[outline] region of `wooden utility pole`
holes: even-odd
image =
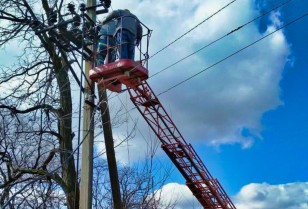
[[[80,200],[80,209],[92,209],[92,190],[93,168],[93,152],[94,130],[93,119],[92,115],[94,110],[92,106],[85,103],[84,108],[83,139],[84,139],[82,151],[82,168],[81,177]],[[114,145],[112,131],[112,126],[111,126],[106,89],[98,87],[102,122],[103,126],[105,143],[106,147],[106,152],[110,178],[113,203],[114,209],[123,209],[121,198],[120,186],[119,184],[117,166],[114,148]],[[94,67],[94,63],[90,62],[86,62],[85,67],[85,74],[87,78],[90,82],[90,86],[86,80],[84,84],[85,91],[85,95],[90,103],[94,104],[94,98],[92,94],[94,90],[94,84],[89,78],[89,71]],[[96,23],[96,10],[91,8],[87,13],[90,18]],[[87,0],[87,7],[91,7],[96,5],[96,0]]]
[[[114,148],[114,144],[111,125],[110,116],[108,105],[108,100],[107,96],[106,89],[101,87],[98,87],[100,103],[101,103],[100,107],[104,133],[106,152],[109,171],[109,175],[111,184],[112,195],[113,199],[113,203],[114,209],[121,209],[123,208],[121,199],[121,195],[118,177],[117,165],[116,160]]]
[[[80,188],[80,200],[79,209],[92,209],[92,191],[93,169],[93,153],[94,131],[94,121],[93,114],[94,108],[90,105],[84,102],[83,125],[83,132],[82,155],[81,179]],[[84,83],[85,99],[87,99],[90,103],[94,104],[94,95],[92,95],[94,91],[94,83],[89,78],[89,72],[93,67],[95,63],[86,61],[85,64],[85,71],[86,79]],[[96,20],[96,8],[87,11],[88,16],[95,22]],[[87,7],[96,6],[96,0],[87,0]],[[92,45],[92,49],[94,48]]]

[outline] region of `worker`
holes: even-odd
[[[99,36],[98,47],[97,59],[96,66],[103,65],[107,55],[107,63],[114,62],[116,58],[116,42],[113,36],[115,32],[116,28],[116,20],[112,20],[108,22],[100,25],[100,30],[98,36]]]
[[[142,35],[142,27],[140,22],[138,18],[127,9],[123,9],[125,10],[115,10],[109,14],[103,22],[103,23],[107,23],[109,21],[113,19],[116,19],[117,23],[115,34],[116,39],[120,56],[120,59],[130,59],[134,60],[135,49],[135,45],[137,45],[138,46],[141,41]]]

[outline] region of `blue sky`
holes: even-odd
[[[218,178],[239,209],[249,208],[253,209],[274,208],[301,209],[308,208],[308,178],[307,174],[308,126],[308,71],[308,51],[307,32],[308,16],[239,53],[227,60],[159,96],[161,101],[188,142],[192,143],[214,177]],[[236,32],[169,69],[149,79],[149,83],[157,95],[200,71],[294,19],[308,12],[308,1],[294,0]],[[198,0],[188,1],[132,1],[124,3],[120,1],[113,0],[113,9],[128,8],[153,30],[150,51],[154,53],[193,27],[231,1]],[[265,12],[284,1],[260,1],[238,0],[150,60],[149,74],[154,74],[205,45]],[[144,141],[136,139],[130,145],[130,158],[140,159],[140,146],[147,146]],[[138,120],[138,126],[149,135],[145,122],[137,113],[132,113]],[[176,170],[169,182],[185,183]],[[164,153],[158,152],[159,162],[169,162]],[[124,158],[127,148],[117,150],[119,159]]]
[[[308,12],[308,0],[294,0],[279,9],[248,25],[170,68],[160,72],[168,66],[260,15],[260,12],[268,11],[283,1],[277,0],[269,1],[237,0],[163,51],[149,60],[149,75],[159,74],[148,79],[149,83],[187,141],[192,144],[213,176],[218,178],[224,188],[239,209],[308,209],[308,165],[307,160],[308,140],[308,43],[307,16],[226,60],[206,70],[210,66],[292,20]],[[153,30],[150,47],[150,56],[186,32],[230,2],[229,0],[141,0],[112,0],[112,9],[129,9],[144,23]],[[128,122],[113,130],[116,141],[124,138],[130,128],[137,121],[136,137],[116,149],[117,159],[123,163],[132,163],[141,162],[150,145],[158,141],[137,111],[128,111],[132,106],[126,92],[119,95],[111,94],[113,99],[110,100],[111,112],[115,113],[114,107],[121,107]],[[168,182],[163,188],[163,193],[166,200],[174,198],[169,195],[175,191],[180,192],[177,209],[191,208],[197,204],[185,185],[184,180],[175,169]],[[155,162],[163,172],[173,165],[162,150],[158,149],[155,158]],[[0,52],[0,58],[4,62],[5,53],[12,54],[12,47]],[[99,149],[103,149],[104,145],[99,138],[96,143]],[[202,73],[173,88],[176,85],[202,71]],[[103,15],[97,19],[103,19]]]

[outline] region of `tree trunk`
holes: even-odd
[[[66,185],[65,189],[66,193],[68,208],[71,209],[79,209],[79,188],[75,168],[74,158],[73,154],[72,135],[72,101],[70,83],[68,74],[67,67],[61,64],[56,66],[56,74],[59,88],[60,92],[60,101],[61,109],[59,117],[59,132],[61,136],[60,142],[62,171],[62,178]]]

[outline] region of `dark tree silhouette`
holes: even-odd
[[[63,11],[64,1],[52,1],[0,0],[0,48],[14,48],[19,55],[15,60],[9,57],[7,59],[16,61],[8,66],[1,66],[0,72],[1,98],[0,102],[1,116],[1,140],[0,154],[1,170],[0,189],[4,190],[0,196],[0,204],[4,205],[7,200],[11,206],[21,204],[25,207],[48,208],[46,195],[59,200],[59,204],[66,204],[69,209],[78,208],[79,192],[73,153],[72,106],[71,84],[67,59],[70,54],[60,49],[52,40],[49,32],[37,33],[40,29],[52,26],[51,15],[55,11]],[[25,197],[30,189],[38,190],[42,193],[34,194],[32,200],[38,202],[35,204]],[[68,29],[64,28],[57,29],[63,32]],[[60,197],[64,194],[66,202]],[[58,190],[59,194],[51,194]],[[45,187],[41,191],[39,187]],[[38,204],[45,204],[44,207]]]
[[[65,25],[49,30],[44,29],[54,27],[56,15],[58,23],[64,20],[64,15],[67,11],[67,3],[62,0],[0,0],[0,51],[8,51],[13,49],[18,56],[14,58],[7,56],[6,65],[0,64],[0,208],[60,208],[79,209],[79,189],[77,171],[74,159],[74,137],[78,133],[72,128],[73,118],[72,86],[76,86],[76,76],[72,76],[72,63],[77,61],[73,53],[68,49],[67,36],[71,35],[70,31],[79,32],[78,28],[69,28]],[[167,175],[162,177],[161,181],[155,183],[152,172],[153,168],[146,164],[142,169],[124,167],[120,169],[120,177],[122,196],[126,209],[139,208],[161,208],[154,189],[160,188],[165,182]],[[110,208],[112,203],[106,165],[101,158],[96,158],[94,170],[93,207],[98,208]],[[80,38],[73,44],[80,49]],[[112,123],[122,123],[119,118]],[[170,204],[167,208],[172,208],[175,204]]]

